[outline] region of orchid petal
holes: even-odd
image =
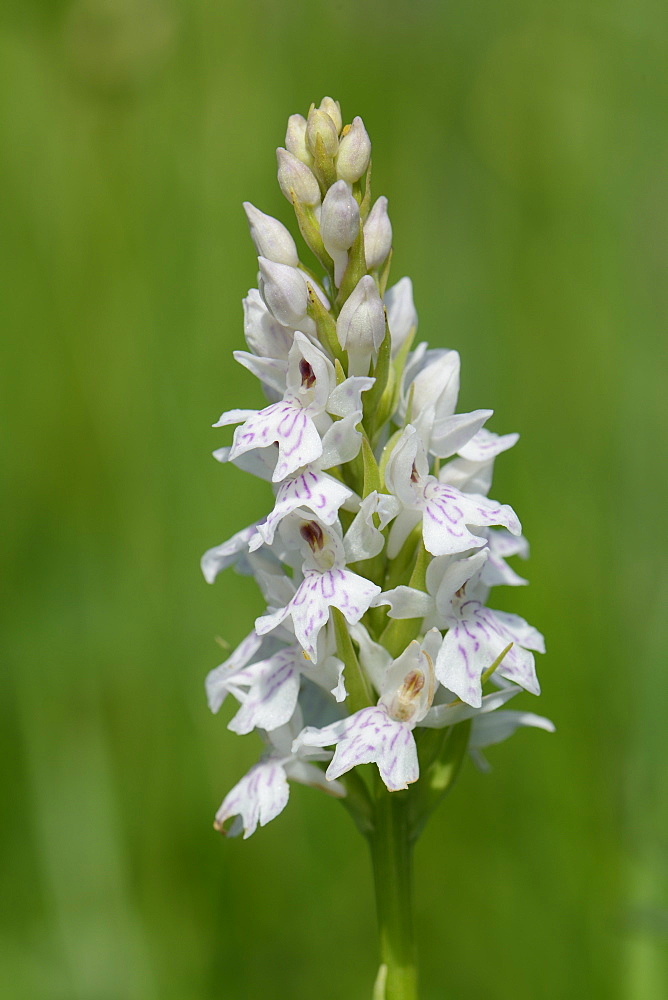
[[[362,441],[362,433],[356,429],[362,418],[362,410],[360,409],[339,420],[334,421],[322,436],[322,454],[318,463],[323,470],[352,461],[359,453]]]
[[[533,654],[521,645],[526,630],[531,630],[530,639],[537,643],[539,634],[519,618],[515,629],[509,628],[504,622],[501,614],[484,607],[479,601],[468,600],[461,606],[444,639],[436,664],[436,674],[441,683],[465,702],[474,707],[481,707],[481,675],[498,657],[509,644],[514,643],[497,669],[501,675],[514,683],[536,695],[541,692],[536,676]],[[514,620],[518,616],[509,616]]]
[[[259,635],[267,634],[284,621],[287,617],[291,615],[297,640],[313,662],[317,662],[317,638],[321,628],[329,621],[329,607],[337,607],[350,624],[357,623],[379,593],[381,588],[362,577],[348,570],[336,568],[323,573],[308,571],[290,602],[282,609],[258,618],[254,624]]]
[[[481,575],[481,582],[488,587],[505,584],[513,586],[526,585],[528,581],[517,574],[505,561],[507,557],[518,555],[522,558],[527,559],[529,551],[529,546],[524,536],[512,536],[506,529],[499,529],[495,531],[490,531],[488,537],[489,559]]]
[[[390,590],[382,592],[374,602],[374,606],[389,605],[388,617],[396,619],[424,618],[433,608],[433,599],[430,594],[404,585],[400,585]]]
[[[273,358],[286,360],[294,339],[294,334],[293,330],[284,326],[277,321],[268,309],[261,297],[258,289],[252,289],[243,301],[244,315],[244,332],[246,341],[252,353],[261,358]]]
[[[488,559],[489,552],[486,547],[478,550],[470,556],[465,558],[447,557],[436,557],[429,565],[427,569],[426,582],[429,593],[433,593],[435,597],[436,609],[444,622],[452,612],[452,603],[457,593],[466,584],[474,580],[483,569]]]
[[[515,445],[519,439],[519,434],[515,433],[500,435],[485,429],[481,429],[463,446],[457,449],[460,456],[469,461],[482,463],[489,461]]]
[[[287,804],[289,796],[289,788],[285,772],[281,764],[272,759],[255,765],[232,789],[224,799],[216,815],[214,827],[225,833],[224,825],[227,820],[234,816],[241,816],[245,840],[251,836],[259,825],[263,826],[280,814]],[[233,827],[229,832],[233,836],[235,831]]]
[[[339,509],[347,499],[353,495],[353,491],[334,478],[316,469],[307,468],[294,478],[284,481],[279,487],[274,508],[265,521],[257,526],[257,534],[250,543],[251,552],[264,542],[268,544],[272,543],[276,529],[283,518],[298,508],[307,508],[325,524],[332,524],[336,521]]]
[[[350,634],[359,647],[359,657],[361,664],[377,692],[380,692],[384,676],[392,660],[390,653],[384,647],[372,640],[363,624],[359,623],[350,627]]]
[[[279,456],[272,478],[274,482],[280,481],[300,468],[313,462],[322,455],[322,442],[310,414],[297,403],[289,400],[284,400],[273,404],[260,411],[255,412],[235,431],[232,449],[229,456],[231,461],[250,450],[267,447],[273,443],[278,443]]]
[[[335,779],[359,764],[376,762],[382,778],[390,792],[404,789],[411,783],[417,780],[419,773],[417,751],[411,725],[390,718],[384,706],[375,706],[363,709],[346,719],[319,730],[308,726],[296,739],[293,749],[302,745],[325,746],[336,744],[336,751],[326,773],[328,779]]]
[[[278,393],[279,398],[283,397],[286,387],[287,361],[278,359],[259,357],[244,351],[237,350],[232,352],[235,360],[253,374],[266,386]]]
[[[433,728],[444,728],[483,714],[495,711],[501,706],[521,692],[521,688],[514,686],[511,686],[484,696],[480,707],[476,708],[460,701],[453,703],[436,705],[432,706],[420,724],[422,727]]]
[[[271,482],[278,454],[276,444],[269,447],[250,452],[238,457],[233,463],[236,467],[261,479]],[[215,449],[212,455],[218,462],[225,463],[230,460],[231,445]]]
[[[288,391],[304,408],[308,408],[313,414],[323,412],[336,385],[334,366],[319,347],[315,346],[304,333],[297,331],[294,336],[294,342],[288,357],[287,382]],[[305,383],[302,370],[304,362],[310,367],[311,375]]]
[[[486,539],[469,531],[467,526],[483,527],[493,525],[503,525],[514,534],[520,534],[521,526],[515,512],[507,505],[500,505],[482,496],[469,496],[430,477],[423,490],[424,502],[423,536],[425,546],[432,555],[447,555],[483,546]]]
[[[371,389],[375,381],[374,377],[360,376],[353,376],[346,379],[333,389],[329,396],[327,407],[328,412],[340,417],[345,417],[356,412],[362,412],[361,394]]]
[[[224,412],[218,420],[211,426],[218,427],[227,426],[244,422],[257,413],[259,411],[247,409],[232,409]]]
[[[287,723],[292,716],[297,702],[300,684],[299,666],[304,659],[300,648],[294,646],[280,650],[268,659],[256,662],[236,676],[237,684],[247,685],[250,689],[243,697],[241,707],[227,726],[230,730],[239,734],[246,734],[257,728],[271,731]]]
[[[208,673],[205,683],[208,704],[211,711],[215,713],[219,710],[231,688],[230,682],[249,662],[260,648],[263,641],[253,629],[242,641],[228,659]]]
[[[345,797],[347,793],[344,785],[339,781],[327,779],[324,772],[315,765],[299,759],[294,759],[285,764],[286,773],[290,779],[307,786],[317,788],[332,796],[339,798]]]
[[[355,562],[374,557],[382,551],[385,541],[382,531],[401,508],[400,502],[394,497],[384,494],[380,494],[374,490],[362,501],[360,508],[345,536],[345,549],[348,562]],[[377,528],[374,522],[374,515],[378,516],[379,523]]]
[[[428,441],[428,450],[433,454],[441,458],[446,458],[463,449],[473,438],[479,434],[484,423],[493,415],[493,411],[488,409],[479,409],[469,413],[455,414],[434,422]]]
[[[551,733],[555,732],[556,727],[552,721],[544,717],[529,712],[515,711],[499,711],[492,715],[477,717],[473,722],[469,744],[471,748],[481,748],[501,742],[513,735],[518,728],[524,726],[539,728]]]
[[[256,526],[252,525],[238,532],[225,542],[206,551],[201,558],[200,564],[202,572],[207,582],[212,584],[221,571],[233,565],[238,564],[240,559],[248,552],[250,539],[255,534]]]

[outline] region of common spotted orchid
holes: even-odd
[[[213,455],[271,483],[275,499],[267,515],[203,554],[201,567],[208,583],[228,566],[255,578],[267,606],[248,635],[206,681],[209,707],[218,713],[229,695],[239,704],[227,727],[239,735],[257,731],[266,746],[262,757],[225,797],[215,817],[216,830],[247,837],[284,811],[291,781],[322,789],[341,799],[372,846],[382,938],[381,966],[373,998],[411,1000],[417,996],[408,886],[411,846],[435,806],[452,785],[467,754],[482,768],[488,767],[481,751],[527,726],[552,731],[552,722],[528,711],[504,708],[512,698],[540,694],[533,653],[545,651],[542,635],[519,616],[486,606],[492,587],[527,583],[506,560],[529,553],[515,510],[489,498],[495,459],[517,442],[518,436],[490,431],[491,409],[457,412],[461,362],[458,352],[415,342],[418,321],[409,277],[387,288],[393,239],[386,197],[371,199],[369,135],[360,117],[345,125],[337,102],[325,97],[319,107],[289,119],[284,148],[277,150],[279,186],[295,212],[302,243],[283,224],[246,201],[244,205],[258,258],[258,284],[243,301],[246,350],[234,351],[235,360],[259,380],[266,406],[225,410],[214,427],[238,426]]]

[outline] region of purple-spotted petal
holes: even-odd
[[[375,762],[378,766],[382,779],[390,791],[397,791],[405,788],[420,777],[416,747],[412,731],[412,725],[390,718],[384,706],[379,705],[361,710],[351,717],[319,730],[308,727],[297,737],[293,749],[303,746],[323,746],[336,745],[336,751],[326,773],[328,779],[335,779],[359,764]]]
[[[262,410],[254,413],[235,432],[229,459],[233,461],[244,453],[257,448],[265,448],[274,443],[278,444],[279,453],[277,463],[272,477],[274,482],[279,482],[302,467],[315,461],[322,453],[322,441],[311,416],[298,402],[288,399],[274,403]]]
[[[424,515],[423,526],[424,547],[434,555],[448,555],[484,546],[486,539],[469,531],[467,526],[480,527],[502,525],[515,534],[520,534],[521,526],[516,514],[509,505],[502,505],[481,496],[469,496],[450,486],[441,483],[429,476],[423,490]]]
[[[250,544],[251,551],[256,549],[264,542],[271,545],[276,530],[282,519],[298,508],[307,508],[325,524],[333,524],[337,518],[339,508],[353,495],[352,491],[337,480],[323,472],[306,468],[302,473],[291,479],[284,481],[279,487],[274,508],[265,521],[257,527],[257,532]]]
[[[240,709],[228,725],[229,729],[239,734],[247,734],[257,727],[270,732],[287,723],[293,715],[297,702],[300,683],[300,664],[305,662],[300,648],[293,646],[278,651],[271,657],[248,666],[235,677],[236,685],[249,688],[246,692],[237,695],[242,701]]]
[[[225,822],[236,815],[240,817],[245,840],[251,836],[259,825],[264,826],[279,814],[286,806],[289,796],[289,787],[283,766],[275,760],[269,760],[255,765],[232,789],[224,799],[216,815],[214,826],[221,832],[225,832]],[[233,836],[236,832],[234,823],[228,832]]]
[[[269,633],[288,617],[292,617],[295,635],[299,643],[313,662],[317,662],[317,640],[319,632],[328,621],[330,607],[337,607],[351,625],[357,623],[380,592],[380,587],[348,570],[336,568],[325,572],[307,572],[293,597],[285,607],[267,615],[259,617],[255,623],[258,634],[263,635]]]
[[[533,654],[521,644],[523,639],[529,638],[537,643],[538,633],[516,616],[512,616],[514,628],[509,627],[504,621],[501,613],[485,608],[478,600],[468,600],[463,603],[457,615],[453,617],[436,662],[436,675],[442,684],[470,706],[480,707],[482,698],[481,675],[496,659],[509,644],[513,644],[498,668],[499,674],[537,696],[540,692]],[[527,633],[518,623],[532,632]]]

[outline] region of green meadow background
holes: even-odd
[[[247,842],[222,840],[210,827],[219,800],[257,758],[260,741],[226,731],[232,705],[216,718],[206,708],[202,680],[222,658],[215,636],[236,644],[262,609],[251,583],[229,571],[211,588],[199,576],[199,554],[267,511],[268,487],[209,458],[231,435],[210,425],[226,407],[261,405],[258,387],[230,358],[242,341],[241,298],[255,282],[255,261],[240,203],[246,199],[288,222],[291,213],[275,182],[274,147],[282,143],[287,116],[329,93],[341,100],[346,120],[361,113],[374,141],[374,191],[388,195],[395,236],[394,278],[412,275],[422,338],[463,355],[462,408],[494,407],[493,430],[522,432],[521,445],[499,460],[493,496],[516,506],[532,544],[531,587],[495,595],[497,606],[515,610],[546,633],[549,653],[538,664],[545,694],[521,703],[556,720],[557,735],[526,731],[490,751],[491,775],[467,769],[419,844],[417,906],[424,1000],[658,1000],[668,994],[668,801],[665,752],[667,711],[666,374],[668,149],[665,5],[657,0],[473,0],[467,2],[349,0],[4,0],[0,14],[0,104],[2,553],[0,747],[3,768],[0,995],[8,1000],[368,1000],[376,967],[374,912],[365,846],[340,806],[297,785],[285,814]]]

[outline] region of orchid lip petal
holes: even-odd
[[[340,507],[353,495],[353,491],[331,476],[313,467],[306,467],[293,477],[284,481],[279,487],[274,508],[265,520],[257,528],[257,535],[251,542],[251,549],[256,548],[262,543],[271,544],[277,529],[282,520],[292,512],[300,508],[309,510],[322,522],[329,525],[336,521]]]
[[[315,746],[336,745],[335,754],[326,772],[329,779],[335,779],[360,764],[376,762],[382,778],[390,792],[404,789],[419,778],[419,769],[416,746],[411,725],[391,718],[383,705],[363,709],[346,719],[319,730],[312,727],[305,728],[293,743],[293,749],[306,745]]]
[[[453,615],[436,663],[436,675],[442,684],[469,705],[478,709],[482,705],[481,675],[494,661],[508,644],[513,644],[496,671],[503,677],[537,696],[541,690],[536,676],[534,657],[526,643],[538,651],[544,650],[542,636],[522,619],[486,608],[478,600],[464,600]]]
[[[312,661],[316,663],[318,658],[317,639],[319,632],[329,619],[330,607],[337,607],[350,624],[357,623],[370,606],[373,600],[380,592],[380,587],[348,570],[335,568],[322,573],[308,571],[291,601],[282,609],[258,618],[255,625],[258,634],[265,635],[291,615],[297,640]]]

